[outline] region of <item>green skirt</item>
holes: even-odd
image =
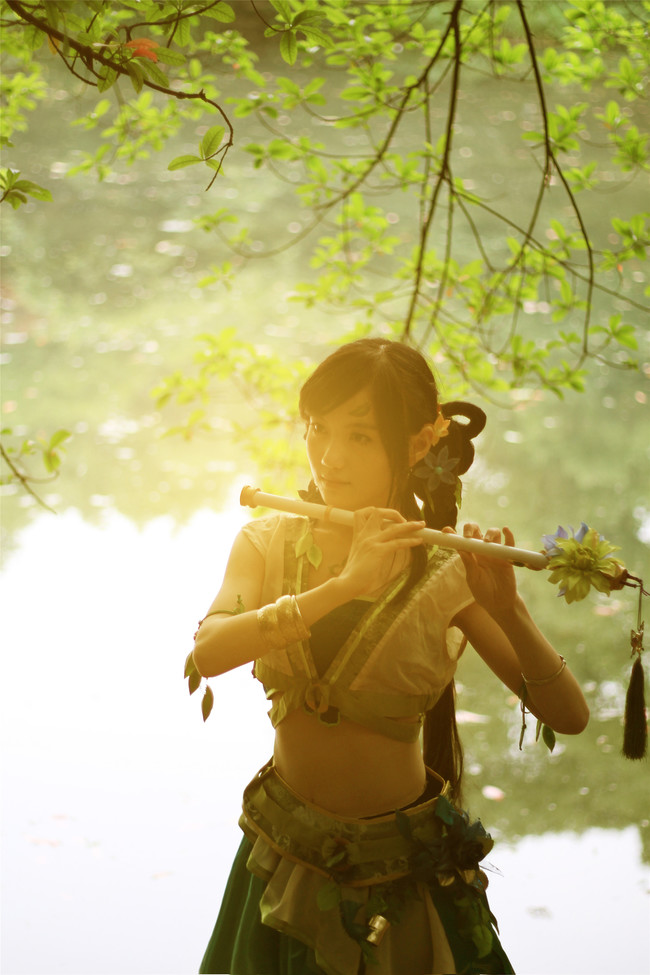
[[[223,898],[218,918],[199,970],[200,975],[313,975],[323,975],[323,970],[316,965],[314,951],[298,940],[263,924],[260,915],[260,904],[266,885],[264,881],[247,870],[246,865],[253,844],[244,836],[235,858]]]
[[[247,787],[241,824],[245,834],[233,865],[217,921],[199,970],[204,975],[374,975],[396,975],[454,971],[466,975],[511,975],[513,969],[501,946],[485,895],[478,862],[493,843],[479,823],[471,824],[464,813],[456,811],[442,796],[401,812],[368,820],[339,819],[297,797],[269,764]],[[376,921],[388,930],[375,939]]]

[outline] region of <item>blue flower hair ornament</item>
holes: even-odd
[[[458,457],[450,457],[446,444],[435,453],[431,449],[413,469],[412,476],[421,480],[426,491],[431,494],[443,483],[454,485],[458,479],[454,471],[460,461]]]

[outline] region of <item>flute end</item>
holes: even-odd
[[[259,489],[249,486],[244,486],[240,494],[240,505],[245,506],[256,507],[257,505],[255,499]]]

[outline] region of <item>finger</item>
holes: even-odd
[[[407,537],[418,534],[426,525],[426,521],[412,522],[406,521],[401,523],[395,524],[383,525],[381,531],[382,541],[402,537]]]
[[[490,542],[500,544],[501,538],[501,531],[497,528],[493,528],[486,529],[486,531],[483,537],[483,541]]]
[[[510,546],[514,546],[514,535],[512,531],[507,527],[503,528],[504,541],[506,545]]]
[[[378,508],[375,509],[383,520],[405,523],[408,520],[397,510],[389,508]]]
[[[406,520],[402,514],[394,509],[387,508],[365,507],[354,512],[355,515],[359,515],[364,521],[372,521],[373,523],[390,522],[396,522],[405,523]]]
[[[400,537],[391,539],[386,542],[381,543],[382,547],[380,551],[384,552],[415,548],[423,545],[425,541],[421,538],[413,535],[406,537]]]
[[[466,523],[463,527],[463,537],[483,538],[482,537],[479,527],[476,523]]]

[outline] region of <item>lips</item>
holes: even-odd
[[[341,480],[332,479],[327,477],[321,476],[320,480],[325,486],[330,487],[338,487],[347,486],[348,482],[345,482]]]

